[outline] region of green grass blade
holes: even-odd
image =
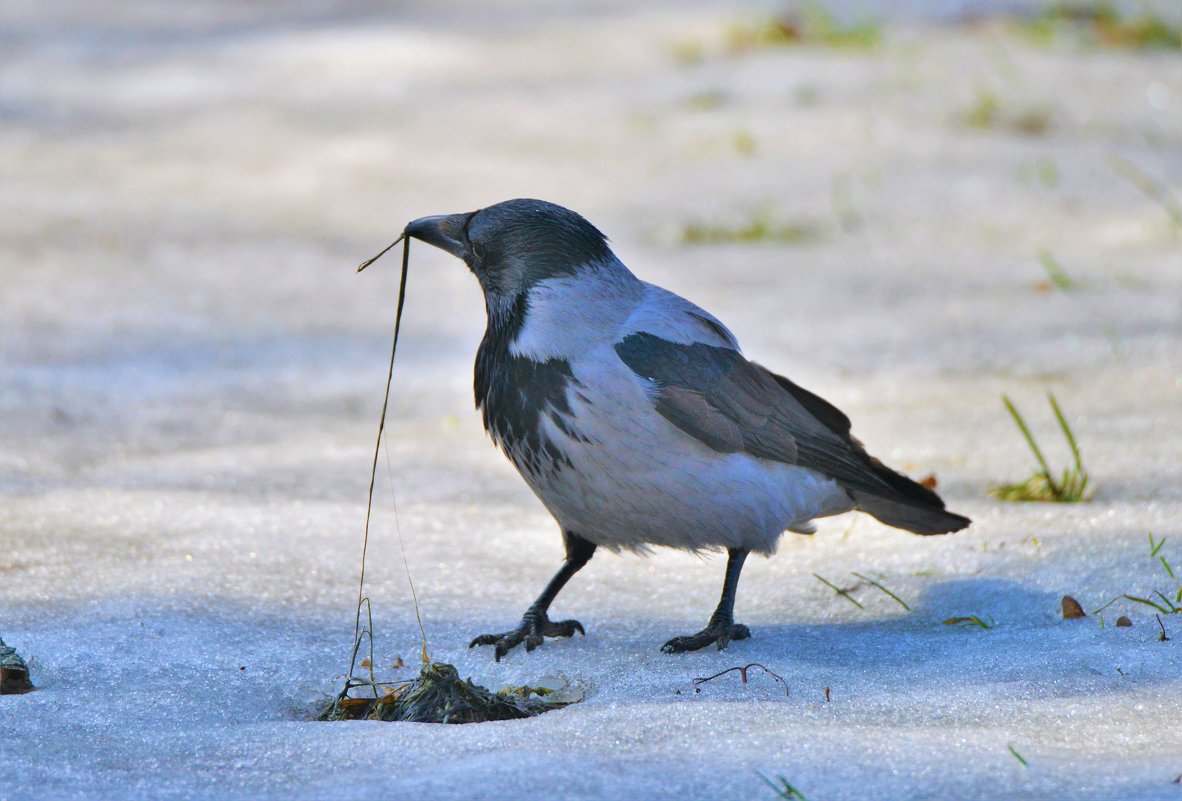
[[[1013,755],[1015,759],[1021,763],[1023,767],[1028,768],[1029,766],[1027,760],[1020,755],[1014,748],[1012,745],[1007,745],[1009,752]]]
[[[792,785],[782,776],[777,777],[779,784],[774,782],[766,776],[757,772],[761,779],[776,793],[776,797],[785,801],[807,801],[804,795]]]
[[[824,584],[832,589],[840,596],[844,597],[860,609],[864,609],[864,606],[851,596],[847,590],[842,589],[815,573],[812,573],[813,576]]]
[[[1169,608],[1169,613],[1176,613],[1182,610],[1175,606],[1173,602],[1167,597],[1159,591],[1155,591],[1154,594],[1162,599]]]
[[[1072,452],[1076,472],[1086,476],[1086,472],[1083,467],[1080,450],[1076,439],[1058,404],[1056,399],[1053,393],[1048,392],[1047,397],[1062,431],[1070,446]]]
[[[1041,250],[1038,255],[1039,260],[1051,283],[1057,288],[1065,292],[1073,291],[1079,287],[1049,250]]]
[[[1116,153],[1112,153],[1108,160],[1111,167],[1117,174],[1129,181],[1147,196],[1158,203],[1170,218],[1175,227],[1182,228],[1182,207],[1175,201],[1168,188],[1132,162]]]
[[[1115,597],[1105,604],[1091,613],[1092,615],[1096,615],[1103,611],[1115,603],[1124,596]]]
[[[852,575],[861,579],[869,583],[883,592],[894,600],[906,610],[911,612],[911,608],[900,598],[890,590],[877,581],[854,571]]]
[[[1145,598],[1124,594],[1122,597],[1131,601],[1143,604],[1152,607],[1161,613],[1170,614],[1171,610],[1168,608],[1164,607],[1153,601]]]
[[[1048,464],[1024,420],[1008,396],[1004,394],[1002,396],[1003,402],[1026,440],[1042,469],[1042,474],[1055,494],[1058,495],[1058,490],[1051,476]]]

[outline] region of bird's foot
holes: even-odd
[[[531,610],[524,615],[521,624],[514,630],[496,634],[485,634],[478,636],[471,641],[469,648],[487,645],[495,645],[494,657],[496,661],[524,641],[527,653],[542,645],[545,637],[572,637],[576,632],[586,635],[582,624],[576,620],[550,621],[545,612],[538,613]]]
[[[744,640],[750,638],[750,632],[747,626],[729,621],[716,621],[712,620],[706,628],[694,635],[675,637],[660,647],[662,652],[672,654],[699,650],[714,642],[719,650],[723,650],[732,641]]]

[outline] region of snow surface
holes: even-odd
[[[1090,611],[1116,596],[1178,589],[1149,551],[1147,532],[1168,539],[1160,554],[1182,569],[1182,242],[1165,209],[1112,169],[1115,152],[1178,194],[1182,181],[1182,63],[1176,54],[1035,46],[993,25],[968,26],[910,3],[873,53],[807,48],[722,55],[728,23],[759,13],[720,5],[445,3],[390,10],[358,4],[188,2],[181,7],[55,0],[0,8],[0,635],[29,661],[37,692],[0,698],[0,799],[773,798],[760,776],[784,777],[810,799],[1182,799],[1182,616],[1164,616],[1165,642],[1149,608],[1126,600],[1087,620],[1061,621],[1058,599],[1071,593]],[[607,232],[633,270],[706,306],[734,329],[750,355],[837,403],[873,453],[918,477],[933,471],[950,506],[976,522],[961,535],[922,539],[850,516],[825,521],[814,537],[786,536],[776,557],[748,560],[736,612],[754,636],[726,650],[667,657],[657,646],[703,625],[719,592],[723,560],[662,551],[648,558],[599,554],[559,597],[553,615],[581,619],[589,634],[493,662],[489,649],[467,651],[472,635],[511,626],[560,563],[555,525],[485,438],[470,404],[470,364],[484,321],[478,289],[459,263],[427,248],[416,249],[369,564],[380,672],[411,676],[419,642],[394,525],[390,480],[434,658],[494,689],[560,673],[587,690],[584,703],[526,721],[451,727],[310,720],[343,677],[350,645],[364,502],[397,281],[396,258],[355,277],[351,269],[416,216],[473,209],[512,196],[542,196],[580,210]],[[1098,493],[1088,505],[999,504],[985,488],[1027,476],[1031,459],[998,398],[1014,397],[1055,464],[1067,457],[1043,397],[1054,390],[1078,434]],[[678,245],[675,231],[688,221],[741,221],[763,205],[817,233],[802,244]],[[811,575],[853,587],[852,571],[880,577],[912,610],[863,585],[857,609]],[[693,679],[752,661],[780,673],[792,692],[755,670],[747,687],[732,673],[694,689]],[[977,130],[963,120],[983,90],[999,98],[999,123]],[[1071,293],[1040,287],[1044,248],[1080,285]],[[1026,136],[1006,121],[1028,112],[1046,115],[1046,133]],[[704,42],[703,61],[685,64],[672,54],[691,38]],[[992,630],[942,625],[965,614],[996,621]]]

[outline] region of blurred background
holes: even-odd
[[[858,371],[861,382],[830,383],[829,392],[856,393],[868,373],[1063,373],[1125,359],[1177,357],[1182,96],[1178,9],[1167,3],[646,4],[604,3],[197,3],[6,3],[0,19],[0,173],[3,358],[0,471],[5,489],[38,492],[75,481],[163,481],[152,467],[133,479],[135,455],[291,438],[372,413],[397,265],[356,278],[349,271],[417,216],[478,208],[513,196],[537,196],[575,208],[605,230],[641,277],[671,286],[730,321],[753,356],[804,378]],[[417,252],[400,391],[433,401],[402,403],[402,414],[467,415],[465,368],[484,324],[479,294],[459,263]],[[174,481],[232,481],[219,471]]]
[[[950,505],[978,521],[965,535],[918,544],[869,522],[827,521],[816,538],[785,541],[786,557],[751,570],[746,621],[840,621],[857,614],[809,575],[874,560],[911,598],[941,576],[998,575],[1055,600],[1068,588],[1098,602],[1131,589],[1129,566],[1144,558],[1145,532],[1182,535],[1182,9],[1177,2],[473,2],[3,2],[0,17],[0,635],[23,631],[50,681],[72,677],[52,656],[74,638],[62,620],[137,621],[171,608],[254,622],[233,640],[248,651],[263,620],[302,666],[282,702],[301,709],[330,683],[351,634],[359,535],[397,287],[397,257],[353,273],[416,216],[466,211],[520,195],[549,199],[587,215],[639,277],[667,286],[713,311],[735,331],[749,355],[843,407],[870,450],[917,477],[933,473]],[[412,250],[409,294],[394,388],[389,444],[408,556],[443,656],[461,659],[467,636],[515,619],[560,558],[554,524],[488,442],[471,407],[471,362],[485,323],[480,291],[460,262],[423,246]],[[598,559],[568,591],[583,620],[640,619],[636,631],[653,641],[711,607],[721,565],[663,553],[647,561]],[[1087,505],[1004,504],[988,488],[1029,476],[1033,460],[999,397],[1014,397],[1057,467],[1070,461],[1043,393],[1054,390],[1081,444],[1097,495]],[[378,490],[383,533],[371,573],[394,650],[416,652],[386,487]],[[1028,614],[1028,594],[989,594],[991,615]],[[208,659],[230,634],[214,627],[200,646]],[[656,582],[657,571],[680,571],[684,585]],[[179,666],[196,645],[174,642]],[[260,688],[260,709],[281,706]]]
[[[638,275],[684,294],[727,320],[751,355],[847,408],[870,448],[915,474],[937,471],[957,504],[994,515],[985,488],[1025,471],[1029,456],[998,399],[1006,391],[1046,419],[1042,391],[1056,390],[1078,426],[1104,499],[1179,497],[1182,474],[1176,455],[1182,361],[1182,78],[1178,9],[1168,3],[864,3],[848,4],[248,3],[199,1],[180,4],[4,3],[0,37],[0,327],[0,487],[10,603],[102,591],[63,579],[109,559],[104,581],[167,594],[185,590],[172,571],[131,568],[192,554],[192,539],[230,558],[263,532],[321,544],[276,552],[277,566],[343,549],[347,574],[381,389],[397,279],[396,258],[358,277],[352,269],[420,215],[469,210],[515,196],[539,196],[577,209],[599,226]],[[484,325],[480,291],[460,263],[428,248],[416,249],[391,422],[406,502],[437,528],[443,511],[504,503],[511,516],[540,509],[484,438],[471,408],[470,363]],[[252,568],[266,590],[307,602],[322,588],[275,584]],[[192,517],[198,510],[233,521],[215,535]],[[283,520],[302,503],[317,511],[319,522]],[[537,513],[534,536],[551,543],[548,521]]]

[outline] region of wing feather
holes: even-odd
[[[742,451],[757,457],[807,467],[834,478],[846,486],[872,492],[890,491],[890,485],[880,477],[859,443],[848,436],[848,419],[833,407],[809,392],[806,406],[788,388],[796,386],[745,359],[737,350],[698,343],[681,345],[644,332],[629,335],[615,345],[616,353],[637,375],[652,381],[656,388],[655,409],[678,428],[715,450],[726,453]],[[821,420],[811,412],[809,406],[821,410]]]
[[[849,418],[822,398],[746,359],[736,349],[697,342],[687,344],[675,343],[644,331],[628,335],[614,345],[618,356],[635,374],[650,381],[655,389],[654,408],[677,428],[711,448],[722,453],[742,452],[761,458],[807,467],[836,480],[862,510],[891,525],[922,534],[938,534],[966,527],[970,520],[945,510],[943,501],[933,492],[880,463],[851,435]]]

